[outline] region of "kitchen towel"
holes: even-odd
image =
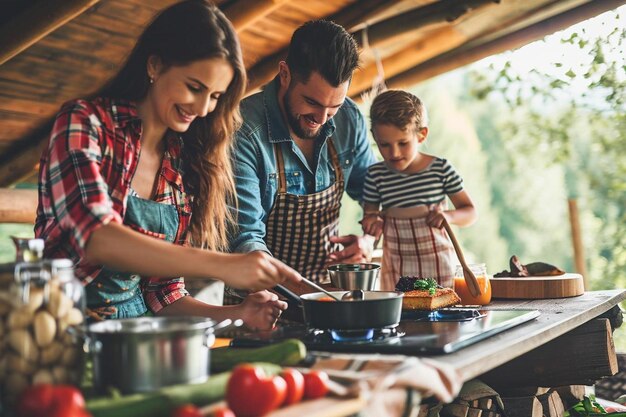
[[[343,383],[355,395],[365,395],[368,404],[361,416],[404,416],[417,415],[422,398],[433,396],[444,403],[451,402],[459,392],[462,382],[460,376],[448,365],[435,360],[397,355],[355,354],[331,354],[315,353],[316,361],[312,368],[325,371],[333,380]]]

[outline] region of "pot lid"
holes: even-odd
[[[216,323],[212,319],[204,317],[140,317],[136,318],[107,320],[91,324],[87,327],[90,333],[101,334],[157,334],[174,331],[178,331],[201,330],[213,327]]]

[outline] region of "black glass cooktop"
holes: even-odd
[[[338,332],[327,329],[309,329],[303,324],[296,323],[282,324],[272,331],[264,332],[247,333],[234,338],[231,343],[232,346],[260,346],[289,338],[301,339],[310,350],[342,352],[380,353],[415,355],[450,353],[491,336],[538,317],[540,312],[533,310],[494,310],[451,308],[432,312],[403,312],[401,322],[396,326],[379,329],[364,329],[347,332],[343,331]]]

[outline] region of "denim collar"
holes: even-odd
[[[288,128],[283,119],[278,101],[279,79],[277,75],[273,80],[264,87],[263,92],[263,100],[268,128],[269,143],[275,143],[293,141]],[[319,137],[325,139],[333,135],[336,128],[334,121],[331,117],[322,127]]]

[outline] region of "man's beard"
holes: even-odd
[[[289,99],[290,91],[288,90],[284,97],[284,101],[285,111],[287,119],[289,126],[293,132],[298,138],[303,139],[316,139],[321,132],[321,125],[317,130],[303,128],[300,123],[301,114],[296,116],[292,113]]]

